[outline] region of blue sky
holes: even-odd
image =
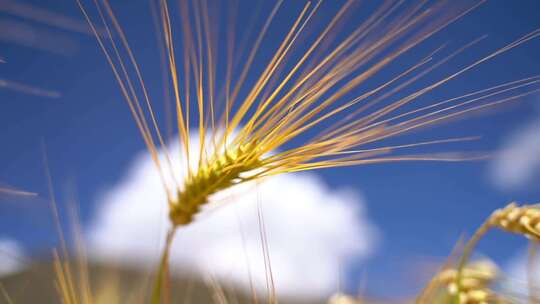
[[[92,36],[64,30],[0,11],[0,21],[20,22],[56,37],[62,54],[21,45],[2,36],[0,42],[0,57],[7,62],[0,65],[0,79],[23,83],[61,93],[59,98],[40,97],[0,87],[0,135],[0,183],[39,193],[39,197],[34,199],[6,196],[0,196],[0,237],[17,239],[30,252],[45,252],[54,243],[55,235],[47,200],[47,185],[43,167],[42,141],[45,145],[56,193],[61,205],[75,192],[79,199],[83,226],[94,212],[97,197],[124,174],[134,156],[145,148],[104,58]],[[329,185],[354,188],[362,193],[366,201],[368,216],[381,230],[382,241],[373,257],[350,271],[351,283],[367,274],[368,289],[375,293],[390,289],[408,288],[406,281],[414,267],[423,261],[446,256],[463,233],[471,233],[493,209],[501,207],[509,201],[540,202],[539,176],[523,186],[509,190],[498,187],[490,177],[491,160],[474,162],[452,163],[398,163],[323,170],[317,172]],[[487,39],[464,54],[438,72],[444,74],[540,27],[540,4],[536,1],[489,1],[423,45],[421,49],[433,49],[445,42],[458,46],[484,34],[488,35]],[[498,151],[512,132],[538,119],[540,112],[540,95],[531,95],[511,104],[410,135],[404,139],[442,138],[452,136],[482,135],[479,141],[448,145],[454,150],[477,150]],[[536,39],[477,68],[426,97],[423,103],[540,73],[540,40]],[[150,91],[160,100],[158,93],[161,87],[159,62],[151,19],[144,0],[124,6],[116,5],[136,54],[141,60]],[[480,251],[504,262],[526,244],[522,239],[495,233],[481,244]],[[82,17],[74,1],[25,1],[81,21]],[[286,22],[277,22],[261,52],[271,52],[275,35],[286,30]],[[278,17],[284,20],[298,10],[298,3],[287,5]],[[323,20],[337,11],[334,2],[328,1],[321,14]],[[239,15],[249,15],[253,8],[241,0]],[[413,53],[402,58],[404,64],[410,64],[415,58]],[[38,43],[41,32],[35,32],[34,42]],[[350,18],[360,18],[361,13]]]

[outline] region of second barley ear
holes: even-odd
[[[540,241],[540,209],[538,205],[528,205],[518,206],[514,201],[504,208],[496,210],[492,215],[489,220],[491,226],[496,227],[508,232],[524,235],[526,237],[535,241]]]
[[[445,289],[445,293],[451,298],[455,299],[456,303],[463,304],[507,303],[504,299],[491,289],[491,285],[498,279],[499,275],[498,267],[494,263],[489,260],[480,260],[468,264],[462,269],[460,274],[458,270],[454,268],[445,269],[435,277],[435,283],[439,286]]]

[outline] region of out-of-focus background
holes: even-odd
[[[257,205],[263,211],[268,229],[270,254],[278,293],[298,298],[323,297],[339,289],[376,296],[405,296],[414,293],[453,249],[462,236],[469,234],[494,210],[513,200],[524,203],[540,203],[540,94],[532,94],[512,103],[412,134],[391,143],[399,143],[439,138],[479,135],[480,140],[444,146],[449,150],[492,152],[489,160],[457,163],[423,162],[397,163],[322,170],[312,173],[290,174],[244,189],[227,203],[204,215],[201,221],[179,233],[172,261],[175,273],[190,276],[195,273],[209,274],[235,286],[248,287],[250,275],[259,289],[264,290],[264,271],[257,218]],[[75,1],[0,0],[0,187],[35,192],[38,196],[22,195],[6,190],[0,191],[0,275],[12,280],[20,271],[43,272],[39,266],[30,266],[34,260],[46,260],[59,243],[50,204],[45,164],[46,158],[63,226],[68,228],[71,206],[77,206],[82,230],[92,265],[116,264],[126,268],[147,271],[157,261],[166,217],[164,196],[149,157],[112,74]],[[455,48],[485,34],[487,38],[433,73],[433,78],[448,74],[540,27],[540,2],[532,1],[488,1],[420,46],[419,53],[446,43]],[[422,98],[421,104],[540,74],[540,41],[536,39],[481,65]],[[153,22],[147,1],[111,1],[118,15],[141,67],[158,112],[164,112],[162,71]],[[479,252],[490,256],[515,277],[521,276],[526,243],[522,238],[493,233],[480,244]],[[261,50],[262,54],[270,54],[305,1],[285,2]],[[238,1],[238,29],[248,27],[248,20],[259,10],[265,13],[272,4]],[[397,65],[383,72],[388,75],[419,60],[418,55],[413,52],[402,57]],[[321,20],[328,20],[339,8],[340,1],[327,1],[319,12]],[[32,276],[27,276],[19,281],[33,285]],[[178,143],[171,139],[170,150],[178,149]],[[264,60],[254,62],[255,69],[263,67]],[[255,24],[260,26],[264,18],[254,17]],[[361,10],[351,18],[364,18]]]

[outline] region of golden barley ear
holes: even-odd
[[[504,208],[495,210],[490,216],[477,230],[469,240],[465,246],[463,252],[460,262],[460,268],[464,267],[479,241],[493,228],[498,228],[510,233],[521,234],[528,238],[536,241],[540,240],[540,212],[539,205],[526,205],[519,207],[514,201]]]
[[[479,241],[493,228],[498,228],[507,232],[522,235],[536,242],[540,240],[540,205],[527,205],[519,206],[515,201],[503,208],[495,210],[481,226],[477,230],[469,240],[465,246],[456,271],[454,281],[449,291],[453,295],[454,303],[462,304],[469,303],[510,303],[509,301],[499,296],[493,298],[489,302],[490,295],[489,290],[483,290],[477,291],[475,288],[473,293],[469,294],[471,290],[469,284],[474,282],[473,287],[481,287],[476,279],[469,282],[467,278],[467,266],[470,258]]]
[[[251,179],[241,176],[243,174],[261,167],[261,163],[258,158],[253,156],[254,145],[246,145],[227,150],[222,154],[202,163],[194,174],[188,176],[184,184],[184,188],[177,190],[177,197],[169,201],[170,210],[169,215],[170,219],[174,226],[179,226],[186,225],[192,222],[193,218],[204,204],[208,203],[209,196]]]
[[[511,233],[520,234],[534,241],[540,241],[540,209],[538,205],[524,205],[520,207],[514,201],[504,208],[496,210],[491,216],[489,220],[490,225]]]
[[[512,303],[509,299],[493,290],[492,286],[501,278],[498,267],[491,261],[487,259],[483,259],[468,263],[464,267],[457,266],[447,267],[441,270],[430,282],[430,292],[415,301],[419,304],[444,303],[464,304]]]
[[[496,301],[504,303],[505,300],[494,292],[490,287],[499,277],[499,271],[496,265],[489,260],[480,260],[467,265],[460,271],[454,268],[445,270],[437,275],[436,280],[440,285],[444,286],[448,295],[452,298],[457,298],[458,304],[465,304],[486,303]]]

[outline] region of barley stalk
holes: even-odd
[[[537,280],[538,276],[538,243],[534,241],[530,241],[528,252],[527,267],[527,281],[529,297],[529,303],[540,303],[540,296],[538,293],[538,284]]]

